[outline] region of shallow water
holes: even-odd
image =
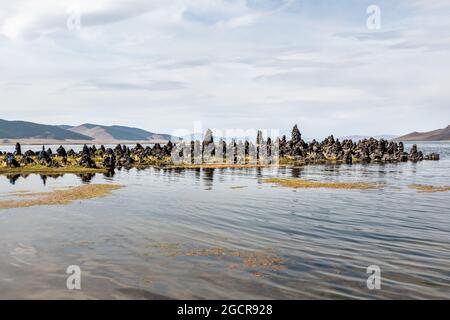
[[[308,298],[450,298],[450,193],[421,193],[409,188],[410,184],[450,185],[450,144],[442,143],[419,144],[422,150],[441,153],[442,161],[377,165],[323,165],[294,168],[216,169],[163,170],[159,169],[119,171],[111,178],[103,175],[44,177],[37,175],[8,177],[0,176],[0,200],[14,198],[14,192],[43,191],[86,183],[116,183],[126,185],[108,197],[76,202],[66,206],[46,206],[0,210],[0,298],[182,298],[285,299]],[[262,183],[263,179],[272,177],[295,177],[324,181],[350,181],[383,183],[384,187],[378,190],[293,189]],[[66,288],[66,267],[77,264],[82,270],[81,291],[71,291]],[[366,269],[371,264],[381,268],[381,290],[368,290]]]

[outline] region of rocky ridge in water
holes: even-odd
[[[288,164],[327,163],[374,163],[397,162],[431,160],[439,160],[439,154],[433,153],[425,156],[414,144],[409,152],[405,152],[403,143],[381,139],[364,139],[357,142],[335,139],[332,135],[320,142],[314,140],[308,143],[303,140],[297,125],[292,128],[291,139],[287,140],[286,135],[273,141],[270,137],[265,140],[261,131],[257,132],[256,144],[247,140],[243,142],[234,140],[228,143],[221,138],[216,144],[212,131],[208,129],[202,142],[198,141],[182,142],[176,145],[170,141],[165,145],[156,144],[152,147],[144,147],[139,144],[132,148],[118,144],[114,149],[110,148],[83,145],[83,149],[79,152],[68,150],[61,146],[54,152],[50,149],[36,152],[29,150],[22,154],[21,144],[17,143],[14,153],[0,152],[0,168],[16,168],[34,166],[43,166],[53,168],[58,168],[68,166],[86,168],[101,168],[111,170],[117,167],[136,167],[156,165],[180,165],[220,163],[237,164],[271,164],[275,163]]]

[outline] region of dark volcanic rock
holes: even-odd
[[[117,157],[118,157],[122,156],[123,152],[122,146],[119,144],[114,148],[114,152],[116,156]]]
[[[298,125],[295,125],[292,130],[291,136],[291,140],[287,145],[289,146],[289,150],[285,150],[289,152],[284,153],[293,157],[296,159],[300,160],[305,157],[307,146],[301,138],[301,134],[297,126]]]
[[[45,151],[43,149],[38,155],[38,160],[41,165],[50,165],[52,162],[50,155]]]
[[[349,139],[341,141],[331,135],[321,142],[314,140],[308,143],[302,139],[302,135],[296,124],[292,129],[291,138],[288,142],[285,135],[273,141],[269,136],[265,142],[262,131],[258,130],[256,141],[252,142],[247,140],[237,142],[233,140],[228,145],[225,139],[221,138],[217,144],[214,141],[213,133],[209,128],[206,132],[203,141],[183,141],[176,145],[170,141],[165,145],[156,144],[151,147],[138,144],[132,148],[119,144],[113,149],[101,146],[98,150],[95,145],[90,147],[84,145],[82,151],[76,153],[72,150],[66,151],[62,145],[56,151],[57,158],[49,148],[46,152],[44,145],[41,152],[36,154],[30,150],[22,156],[20,143],[16,144],[15,153],[0,152],[0,155],[6,155],[6,164],[11,167],[31,165],[36,162],[40,164],[53,167],[67,164],[67,158],[78,159],[77,165],[88,168],[96,168],[94,157],[102,159],[102,167],[112,169],[116,166],[121,167],[143,166],[154,163],[155,159],[166,161],[171,155],[184,157],[187,163],[193,163],[198,164],[211,162],[246,163],[273,163],[278,159],[286,159],[286,164],[290,161],[299,161],[299,163],[321,163],[332,162],[349,164],[358,162],[369,163],[382,163],[408,161],[439,160],[439,154],[432,153],[424,156],[422,152],[418,150],[415,144],[407,154],[403,142],[388,141],[384,139],[377,140],[373,138],[365,139],[355,142]]]
[[[6,163],[7,167],[12,168],[16,168],[20,166],[20,165],[15,158],[14,154],[10,153],[7,153],[6,158]]]
[[[132,157],[128,156],[126,159],[125,166],[132,166],[135,162],[135,161]]]
[[[272,147],[273,147],[271,138],[269,137],[268,137],[266,146],[267,150],[267,156],[271,157],[272,155]]]
[[[27,156],[23,156],[20,162],[20,164],[25,166],[26,165],[31,165],[35,164],[35,162],[32,158]]]
[[[36,155],[34,151],[30,150],[27,150],[24,154],[25,157],[32,157]]]
[[[85,144],[83,147],[81,154],[81,155],[85,155],[89,156],[91,155],[91,151],[89,147]]]
[[[209,161],[211,158],[215,156],[215,147],[213,134],[211,130],[212,129],[207,129],[206,133],[205,134],[202,146],[202,151],[203,157],[205,161]]]
[[[170,155],[172,151],[173,147],[173,143],[169,140],[166,146],[167,148],[166,152],[168,156],[169,155]]]
[[[166,155],[163,149],[160,144],[159,145],[158,143],[154,145],[151,152],[151,155],[155,157],[161,158]]]
[[[67,157],[67,155],[66,151],[62,145],[56,150],[58,151],[56,151],[58,156],[61,157]]]
[[[295,146],[299,144],[301,140],[301,134],[298,128],[297,124],[293,126],[292,133],[291,142],[292,146]]]
[[[281,157],[285,157],[283,156],[289,155],[289,146],[287,142],[286,137],[284,134],[281,139],[279,141],[279,156]]]
[[[130,167],[135,163],[134,159],[127,155],[124,155],[124,156],[116,160],[116,164],[120,165],[118,166]]]
[[[111,149],[108,149],[112,152],[104,156],[102,163],[102,166],[109,169],[114,169],[115,167],[116,160],[115,156]]]
[[[423,160],[423,153],[420,151],[418,151],[417,146],[418,145],[414,144],[411,149],[409,155],[409,160],[414,162]]]
[[[21,147],[20,143],[16,143],[15,148],[14,156],[15,155],[22,155],[21,148]]]
[[[144,150],[142,154],[144,157],[148,157],[152,155],[152,150],[148,145]]]
[[[83,154],[81,158],[78,162],[77,164],[82,167],[89,168],[94,168],[96,167],[95,163],[88,154]]]
[[[424,157],[424,160],[431,160],[435,161],[440,160],[440,158],[439,154],[433,153],[429,154]]]
[[[72,157],[76,156],[76,154],[74,150],[73,149],[69,149],[71,150],[67,151],[67,155],[68,157]]]

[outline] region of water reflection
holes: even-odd
[[[104,173],[103,174],[104,177],[107,178],[113,178],[115,174],[115,171],[113,170],[109,170],[108,172]]]
[[[263,177],[262,176],[262,169],[261,167],[257,167],[256,170],[256,176],[259,178]]]
[[[81,181],[84,183],[90,183],[92,179],[95,175],[95,173],[86,173],[82,174],[79,174],[76,176],[80,177]]]
[[[46,186],[49,178],[56,180],[65,176],[66,175],[74,175],[80,178],[81,182],[86,183],[90,183],[97,173],[88,173],[76,174],[68,173],[64,174],[60,174],[35,174],[35,175],[39,176],[43,186]],[[11,185],[15,185],[19,178],[26,179],[34,174],[7,174],[3,176],[8,180]],[[112,179],[115,175],[115,171],[109,171],[102,174],[102,177]]]
[[[16,175],[6,175],[6,177],[12,185],[15,185],[16,181],[20,178],[20,175],[18,174],[14,174]]]
[[[302,170],[302,167],[293,167],[291,173],[292,173],[292,177],[295,178],[300,178]]]
[[[207,190],[212,190],[214,179],[214,173],[215,169],[213,168],[206,168],[204,169],[203,170],[203,180]]]
[[[196,168],[194,169],[195,175],[195,179],[196,181],[200,181],[201,175],[201,170],[200,168]]]
[[[45,175],[41,174],[40,177],[42,182],[44,186],[47,184],[47,180],[50,178],[55,180],[59,178],[63,177],[63,174],[49,174]]]

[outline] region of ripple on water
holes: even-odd
[[[115,183],[127,186],[104,198],[78,201],[63,207],[46,206],[3,210],[0,217],[0,286],[7,289],[0,292],[0,298],[23,297],[67,298],[65,287],[65,267],[76,263],[83,269],[85,288],[79,298],[125,298],[150,299],[159,297],[180,298],[232,298],[237,299],[260,298],[356,298],[450,298],[450,192],[422,193],[408,187],[413,184],[448,185],[450,175],[450,144],[425,145],[427,152],[440,151],[443,161],[432,162],[373,165],[308,166],[299,168],[276,168],[200,170],[167,170],[159,169],[119,171],[113,176],[96,175],[88,177],[65,175],[54,179],[37,175],[15,178],[0,178],[1,199],[22,192],[47,192],[54,189],[91,183]],[[385,185],[379,190],[293,189],[268,186],[262,180],[276,177],[335,182],[365,182]],[[379,265],[382,272],[382,291],[369,291],[366,286],[368,265]],[[170,249],[160,248],[163,243]],[[171,250],[177,254],[167,254]]]

